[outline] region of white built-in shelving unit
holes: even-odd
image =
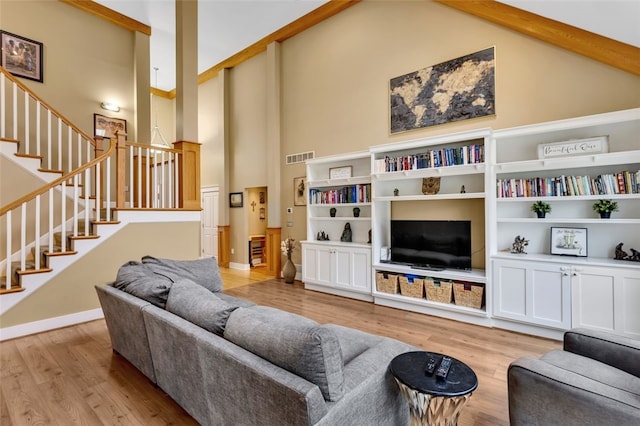
[[[303,265],[302,270],[303,279],[306,288],[372,301],[371,290],[371,244],[369,240],[371,227],[371,189],[370,156],[367,151],[353,153],[319,158],[307,161],[307,192],[308,196],[307,217],[307,240],[302,242]],[[330,169],[349,169],[348,176],[331,177]],[[348,223],[351,230],[351,242],[342,242],[341,237]],[[318,239],[323,234],[328,237],[328,241]],[[330,210],[335,208],[335,216],[331,216]],[[359,214],[356,218],[354,209],[359,209]]]
[[[623,250],[640,250],[640,190],[628,183],[624,192],[596,194],[588,183],[602,175],[631,175],[640,170],[640,109],[627,110],[500,130],[483,129],[416,140],[373,146],[367,151],[314,159],[307,162],[308,197],[307,222],[307,241],[303,242],[303,280],[308,288],[371,301],[380,304],[490,326],[495,326],[560,339],[565,330],[576,327],[610,330],[640,338],[640,262],[614,259],[616,244],[624,243]],[[484,266],[470,271],[448,270],[432,271],[383,262],[380,249],[390,246],[390,225],[393,215],[407,206],[416,211],[432,212],[447,204],[449,209],[469,200],[481,201],[482,217],[482,241],[471,241]],[[483,285],[485,301],[480,309],[421,298],[379,291],[375,283],[377,272]],[[587,229],[587,246],[581,256],[562,256],[551,253],[551,227]],[[539,158],[540,145],[594,139],[605,141],[603,150],[582,155],[562,154],[552,158]],[[363,184],[370,190],[366,199],[343,199],[337,202],[313,194],[341,189]],[[531,192],[532,185],[547,189],[553,178],[562,178],[576,185],[573,195]],[[601,219],[591,208],[598,199],[616,200],[620,208],[610,219]],[[426,195],[422,192],[423,178],[440,177],[440,189],[436,194]],[[536,201],[548,202],[553,210],[545,218],[537,218],[530,206]],[[512,254],[510,250],[516,236],[527,238],[526,254]],[[350,175],[330,178],[330,168],[351,167]],[[340,238],[347,221],[352,228],[353,242],[341,242]],[[318,241],[317,236],[324,231],[331,241]],[[354,217],[353,207],[360,208],[360,217]],[[331,207],[336,209],[335,218],[330,215]]]

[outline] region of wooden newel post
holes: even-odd
[[[179,207],[185,209],[201,209],[200,167],[200,144],[195,142],[183,141],[178,141],[173,143],[174,148],[180,151],[178,164],[179,166]]]
[[[117,141],[116,152],[116,208],[125,208],[126,196],[126,163],[127,159],[126,152],[126,133],[122,132],[116,132]]]
[[[100,171],[100,175],[95,175],[94,192],[96,194],[95,207],[97,213],[97,217],[99,221],[100,215],[100,210],[102,207],[102,203],[104,195],[104,171],[101,167]],[[96,136],[95,139],[94,154],[94,158],[98,158],[100,156],[104,153],[104,137],[100,136]]]

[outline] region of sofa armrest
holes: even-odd
[[[585,426],[609,424],[635,424],[640,415],[640,408],[636,395],[561,368],[538,359],[524,357],[516,360],[508,368],[508,379],[509,418],[511,426],[526,425],[542,425],[561,424],[565,426],[575,425]]]
[[[640,340],[636,340],[631,338],[607,332],[579,328],[575,328],[566,332],[564,336],[564,350],[570,352],[596,360],[626,372],[640,378]]]

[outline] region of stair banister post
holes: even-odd
[[[100,214],[103,202],[104,186],[104,170],[96,165],[96,172],[94,175],[95,182],[94,184],[95,206],[96,215],[95,219],[100,221]],[[95,136],[94,158],[98,158],[100,156],[104,153],[104,137],[100,136]]]
[[[178,141],[173,143],[175,149],[180,150],[178,161],[178,169],[179,180],[178,184],[179,192],[179,208],[186,209],[201,209],[201,201],[200,197],[201,193],[200,182],[200,143],[185,141]]]
[[[125,208],[126,198],[126,193],[125,189],[126,181],[126,163],[127,159],[126,150],[126,133],[117,131],[116,134],[117,139],[116,156],[116,162],[117,166],[116,173],[116,208]],[[106,220],[111,220],[111,218],[106,218]]]

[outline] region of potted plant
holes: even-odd
[[[552,209],[551,208],[550,204],[547,203],[542,201],[535,201],[531,207],[531,210],[535,212],[537,214],[538,218],[544,218],[546,214],[546,213],[550,213]]]
[[[612,211],[618,211],[618,202],[609,200],[603,199],[593,204],[593,210],[600,214],[600,218],[610,218]]]

